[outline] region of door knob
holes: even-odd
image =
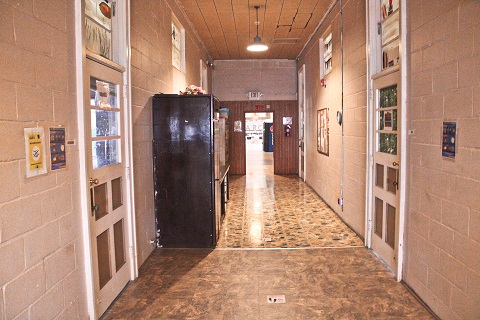
[[[98,185],[99,181],[98,179],[91,178],[89,179],[90,185],[91,187],[93,184]]]
[[[392,165],[395,166],[399,166],[400,162],[399,164],[399,161],[394,161]]]

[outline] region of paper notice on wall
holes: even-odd
[[[27,178],[47,173],[46,160],[46,154],[44,136],[44,128],[24,128],[25,143],[26,159],[26,174]]]
[[[110,94],[110,90],[109,85],[107,82],[99,81],[97,80],[96,82],[99,104],[100,107],[107,108],[111,107],[110,102],[109,104]]]
[[[456,155],[457,131],[457,127],[456,122],[443,122],[442,141],[442,154],[443,158],[446,158],[454,160]]]
[[[50,128],[50,148],[51,170],[55,170],[62,169],[66,168],[66,161],[65,138],[65,128],[61,127]]]
[[[242,132],[242,121],[238,120],[236,121],[234,121],[234,132]]]

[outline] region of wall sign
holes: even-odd
[[[234,132],[242,132],[242,122],[243,121],[238,120],[234,121]]]
[[[451,159],[455,159],[456,153],[456,145],[457,139],[456,135],[457,133],[456,122],[443,122],[442,141],[442,156],[445,158]]]
[[[329,128],[328,107],[317,111],[317,151],[320,153],[329,156]]]
[[[47,173],[46,162],[46,152],[44,142],[44,127],[38,127],[36,128],[24,128],[25,145],[26,157],[26,174],[27,178]]]
[[[294,122],[292,122],[292,117],[283,117],[282,120],[283,125],[290,125]]]
[[[65,138],[65,128],[61,127],[54,127],[50,129],[50,148],[51,170],[55,170],[62,169],[66,168],[66,154],[65,145],[66,147]]]

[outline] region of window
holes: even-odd
[[[319,40],[320,64],[320,79],[322,79],[332,71],[332,55],[333,51],[332,38],[332,33],[330,32],[324,37],[323,37]]]
[[[382,70],[397,65],[399,62],[399,49],[400,41],[399,32],[400,28],[399,21],[399,0],[381,0],[380,6],[381,18],[379,32],[381,39],[382,61]]]
[[[185,59],[184,56],[184,46],[185,40],[184,42],[185,37],[184,35],[185,33],[179,22],[172,16],[172,66],[181,71],[184,72],[184,63]]]
[[[324,63],[324,68],[325,72],[324,76],[331,72],[332,68],[332,35],[331,33],[325,38],[324,43],[324,57],[323,55]]]
[[[87,49],[107,59],[112,60],[113,53],[112,50],[112,20],[114,17],[111,13],[111,8],[101,0],[85,0],[85,36]],[[102,11],[101,4],[104,4],[108,9],[108,11]]]

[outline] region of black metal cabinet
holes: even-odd
[[[215,247],[219,232],[220,201],[215,189],[218,184],[218,172],[215,154],[214,137],[214,110],[218,101],[211,95],[195,95],[187,96],[158,94],[153,97],[153,145],[155,209],[157,228],[157,237],[160,245],[164,247],[183,247],[187,248],[204,247]]]

